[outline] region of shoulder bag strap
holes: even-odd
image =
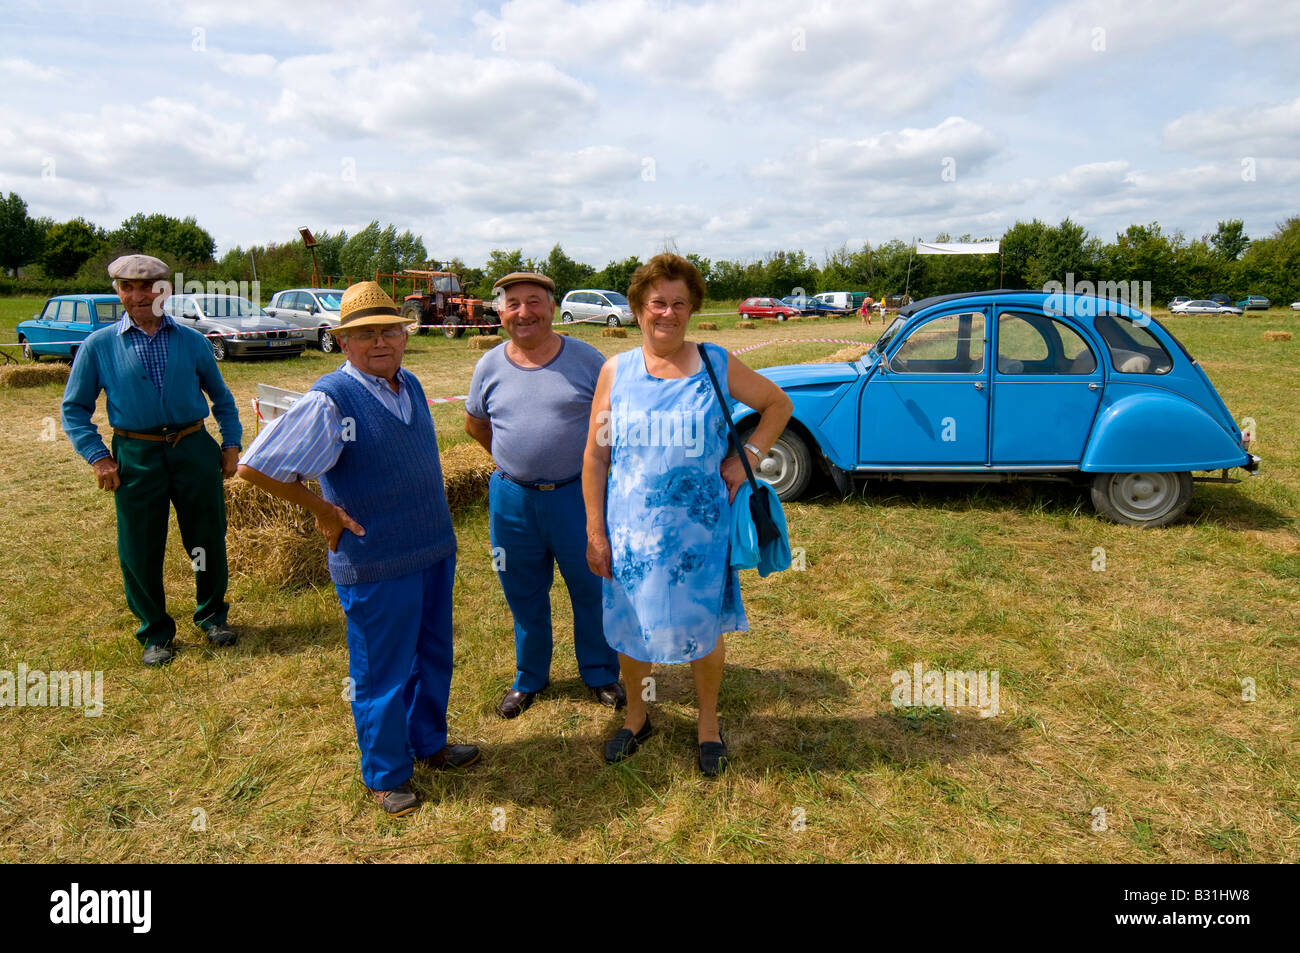
[[[703,344],[697,342],[697,346],[701,358],[712,384],[728,427],[732,444],[739,455],[753,492],[757,495],[758,487],[742,443],[738,435],[726,400]]]

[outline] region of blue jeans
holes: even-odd
[[[550,594],[557,562],[569,592],[573,611],[575,652],[581,678],[588,686],[599,687],[619,681],[618,657],[604,639],[601,580],[589,570],[586,559],[586,517],[580,480],[548,491],[520,487],[497,472],[491,478],[489,490],[489,532],[502,588],[514,619],[517,670],[513,688],[527,692],[539,691],[548,683],[553,647]]]
[[[446,745],[447,725],[446,716],[452,668],[452,595],[455,561],[454,554],[422,571],[379,582],[335,586],[347,619],[349,673],[356,693],[352,705],[364,783],[373,790],[391,790],[411,779],[415,759],[435,754]]]

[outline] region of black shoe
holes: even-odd
[[[588,686],[591,693],[600,704],[616,709],[620,709],[626,707],[626,693],[621,683],[616,682],[602,686]]]
[[[154,645],[145,647],[142,658],[143,665],[157,667],[171,662],[175,656],[174,650],[168,645]]]
[[[456,769],[469,766],[480,759],[480,751],[477,746],[464,744],[448,745],[432,755],[417,759],[417,763],[434,770]]]
[[[699,743],[699,755],[698,762],[701,773],[707,777],[715,777],[721,774],[726,768],[728,761],[728,750],[724,740],[720,734],[720,742],[707,741]]]
[[[237,636],[235,632],[224,624],[214,624],[206,629],[207,638],[210,644],[216,647],[224,647],[233,646],[237,640]]]
[[[508,691],[498,705],[496,711],[503,718],[509,719],[514,718],[526,711],[532,704],[536,696],[549,685],[549,681],[540,690],[533,692],[523,692],[513,688]]]
[[[637,751],[641,743],[651,736],[653,729],[647,714],[643,727],[635,734],[626,728],[620,729],[604,746],[604,756],[606,763],[613,764],[627,759]]]

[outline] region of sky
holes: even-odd
[[[784,249],[803,249],[819,261],[839,246],[952,236],[997,237],[1018,220],[1071,218],[1106,242],[1130,224],[1154,221],[1193,238],[1213,232],[1219,219],[1240,218],[1255,238],[1300,212],[1300,2],[1066,0],[1062,2],[781,0],[674,2],[659,0],[513,0],[504,4],[243,0],[115,3],[0,0],[0,192],[18,192],[34,215],[86,219],[111,229],[136,211],[193,217],[215,237],[218,249],[295,240],[298,226],[352,233],[374,219],[420,234],[431,257],[480,264],[497,247],[543,258],[554,244],[591,265],[668,249],[747,261]]]

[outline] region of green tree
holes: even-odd
[[[1037,218],[1028,223],[1018,221],[1005,232],[1001,240],[1001,248],[1003,263],[1003,286],[1009,288],[1028,288],[1033,286],[1030,277],[1030,260],[1037,256],[1041,240],[1048,227]]]
[[[29,217],[26,202],[16,193],[10,192],[0,203],[0,266],[13,271],[40,258],[45,232],[40,221]]]
[[[179,219],[159,213],[149,214],[137,213],[126,220],[108,236],[110,242],[119,246],[124,250],[156,255],[169,260],[169,264],[212,261],[216,242],[207,231],[200,227],[192,216]]]
[[[1229,261],[1237,261],[1246,250],[1250,243],[1250,239],[1245,234],[1243,221],[1238,218],[1218,222],[1216,232],[1211,239],[1211,243],[1218,254]]]
[[[565,254],[558,242],[551,250],[543,267],[542,273],[550,277],[555,284],[555,295],[558,300],[573,289],[585,286],[595,274],[595,269],[591,266],[575,261]]]
[[[631,281],[632,276],[636,269],[640,267],[642,263],[635,255],[620,261],[611,261],[599,272],[593,276],[592,283],[604,289],[626,293]]]
[[[102,228],[95,226],[81,218],[76,218],[69,221],[52,226],[46,234],[42,265],[48,275],[55,278],[68,278],[74,276],[85,261],[97,254],[108,241]]]

